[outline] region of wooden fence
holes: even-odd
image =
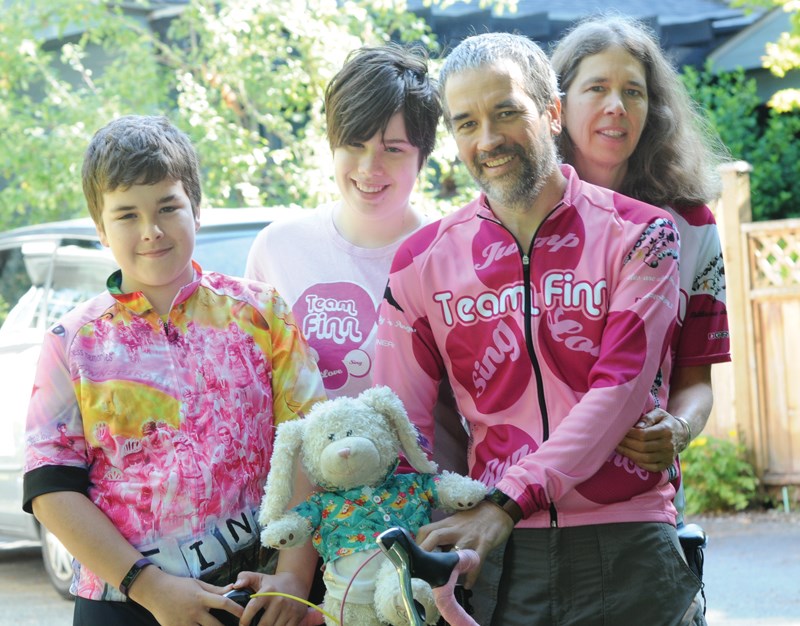
[[[731,337],[732,363],[715,365],[711,370],[716,403],[705,432],[716,437],[739,438],[747,446],[758,476],[766,486],[800,485],[800,377],[793,369],[793,354],[800,360],[800,219],[752,222],[749,175],[751,168],[747,163],[738,162],[723,167],[723,195],[712,209],[719,225],[726,272],[727,302]]]

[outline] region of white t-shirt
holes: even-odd
[[[271,224],[259,233],[250,251],[245,272],[246,277],[273,285],[290,306],[302,331],[316,355],[329,398],[345,395],[354,396],[372,386],[372,367],[379,305],[383,297],[392,259],[403,238],[392,244],[381,248],[364,248],[353,245],[340,235],[333,222],[334,202],[301,213],[297,218]]]
[[[310,210],[299,211],[298,218],[272,223],[257,235],[248,256],[244,277],[272,284],[289,305],[318,362],[328,397],[355,396],[373,385],[373,364],[379,307],[383,298],[393,258],[405,236],[392,244],[379,248],[361,248],[344,239],[334,225],[333,214],[338,202],[332,202]],[[455,406],[448,383],[439,388],[439,399],[434,410],[438,446],[434,458],[440,468],[466,474],[467,435]],[[431,219],[423,215],[421,227]]]

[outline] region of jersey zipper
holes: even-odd
[[[526,348],[533,367],[536,383],[537,393],[542,419],[542,442],[549,440],[549,416],[544,391],[543,379],[539,362],[534,348],[532,328],[532,313],[531,262],[536,236],[535,232],[528,253],[522,252],[521,245],[524,287],[524,295],[523,308]],[[551,501],[549,509],[551,527],[558,527],[558,519],[556,505]]]
[[[516,244],[521,257],[523,269],[524,298],[523,303],[523,319],[525,335],[526,348],[533,367],[536,383],[538,400],[542,417],[542,429],[543,442],[549,440],[549,420],[540,365],[534,347],[532,331],[532,298],[530,277],[531,265],[535,241],[542,224],[562,205],[561,201],[541,222],[534,233],[527,254],[523,249],[521,244],[510,230],[498,220],[479,216],[495,223],[507,231]],[[558,511],[552,501],[549,508],[550,527],[554,528],[558,527]]]

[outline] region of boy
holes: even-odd
[[[353,51],[325,89],[326,130],[332,154],[338,198],[296,218],[267,226],[257,237],[249,253],[245,276],[275,285],[292,309],[311,347],[316,351],[328,397],[346,396],[355,396],[372,386],[372,365],[379,307],[393,256],[403,239],[429,220],[412,201],[412,194],[422,168],[434,147],[441,108],[435,82],[429,76],[424,49],[391,43],[383,46],[366,46]]]
[[[254,515],[268,470],[275,424],[298,417],[325,396],[319,372],[286,304],[272,287],[203,271],[192,259],[201,195],[198,160],[189,139],[162,117],[130,116],[113,121],[96,133],[86,152],[83,168],[83,189],[102,244],[109,247],[121,269],[108,278],[108,291],[75,308],[46,334],[28,414],[24,506],[56,535],[76,558],[74,624],[218,624],[208,610],[215,607],[242,616],[242,608],[220,594],[240,569],[259,568],[259,532]],[[305,598],[313,575],[311,546],[280,553],[272,588]],[[219,468],[228,460],[215,452],[226,442],[218,435],[223,425],[237,434],[237,445],[249,462],[233,475]],[[265,622],[297,623],[306,611],[302,604],[282,599],[269,602]],[[305,482],[294,489],[305,495],[311,487]],[[158,446],[153,445],[153,424],[158,424]],[[65,433],[72,446],[60,445]]]
[[[311,348],[316,352],[328,397],[355,396],[372,386],[378,312],[395,252],[408,235],[430,220],[412,200],[414,187],[422,169],[433,150],[442,109],[436,84],[429,74],[426,51],[420,46],[389,43],[379,46],[365,46],[352,51],[343,66],[328,84],[325,93],[326,133],[331,148],[338,198],[294,219],[271,224],[256,237],[249,254],[244,276],[274,285],[289,304]],[[455,411],[450,386],[444,383],[436,409],[442,453],[435,459],[443,469],[466,472],[466,434]]]

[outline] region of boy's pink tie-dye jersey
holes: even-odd
[[[28,509],[32,498],[51,491],[84,491],[133,545],[166,572],[221,582],[233,581],[239,569],[256,566],[260,532],[255,520],[268,470],[276,424],[299,416],[325,397],[317,367],[284,302],[270,286],[201,271],[196,265],[196,281],[181,290],[169,315],[163,320],[141,294],[120,294],[118,273],[109,278],[109,290],[66,315],[45,337],[28,416],[25,497]],[[121,592],[82,567],[72,592],[90,599],[123,600]]]

